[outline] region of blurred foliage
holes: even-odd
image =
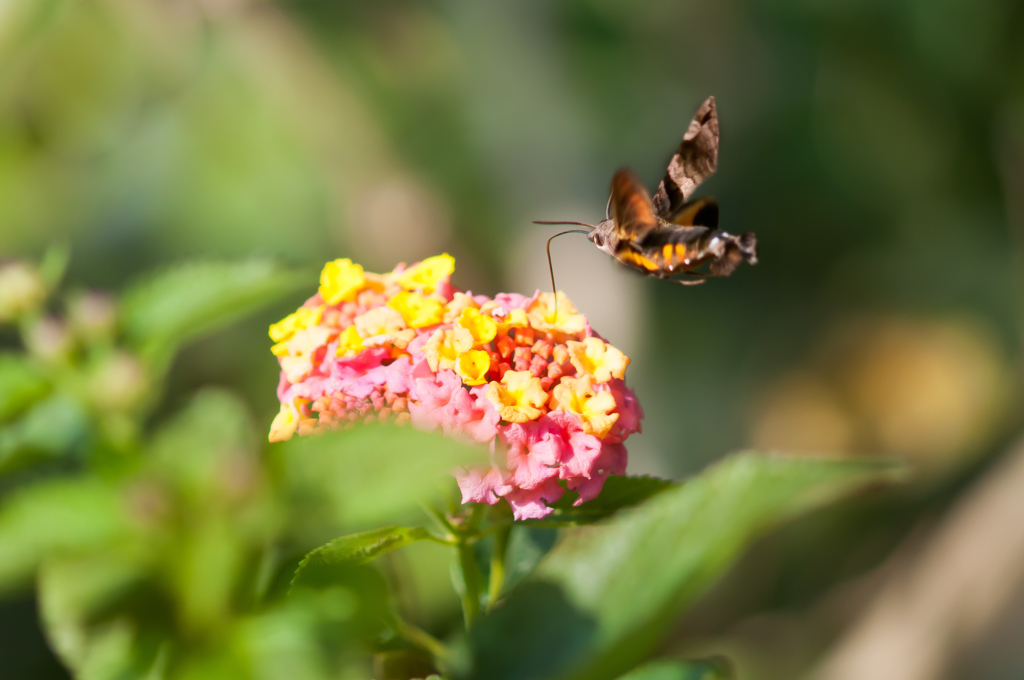
[[[266,447],[244,403],[228,390],[201,389],[170,417],[151,420],[167,366],[183,343],[288,293],[295,275],[268,264],[195,264],[147,277],[115,300],[91,292],[91,325],[46,312],[60,278],[45,269],[36,269],[22,261],[0,268],[0,280],[32,280],[39,285],[8,288],[8,321],[19,328],[24,349],[3,354],[5,493],[0,504],[0,596],[36,586],[40,619],[49,645],[75,678],[348,677],[411,677],[419,667],[457,677],[552,677],[576,666],[580,678],[613,678],[644,661],[669,621],[762,527],[885,476],[891,464],[738,457],[701,480],[680,486],[647,477],[615,478],[602,498],[581,512],[566,503],[547,521],[514,528],[508,507],[461,509],[449,490],[446,510],[433,509],[445,490],[440,482],[452,469],[484,459],[476,448],[407,427],[369,425]],[[451,648],[407,618],[407,578],[369,563],[421,540],[456,549],[454,580],[471,633]],[[587,662],[595,650],[560,643],[547,627],[522,626],[523,616],[544,619],[599,644],[614,663]],[[530,534],[513,543],[511,535],[610,519],[601,529],[558,545]],[[624,577],[617,587],[579,588],[598,574],[593,565],[610,550],[621,559],[604,564]],[[325,537],[402,518],[421,523],[349,533],[315,548]],[[662,584],[632,606],[623,606],[636,585]],[[673,559],[653,547],[674,537],[681,552]],[[640,504],[638,511],[616,518],[617,511]],[[433,519],[440,534],[422,525]],[[683,663],[681,673],[701,668]]]
[[[374,464],[304,441],[295,450],[258,445],[274,408],[277,367],[267,351],[266,325],[296,306],[315,266],[342,253],[379,270],[446,249],[459,257],[459,286],[484,291],[547,286],[542,247],[528,220],[601,216],[612,172],[628,163],[653,187],[691,112],[706,95],[716,95],[722,127],[720,169],[706,189],[721,202],[724,229],[758,233],[761,264],[696,290],[626,279],[581,240],[555,252],[561,283],[587,313],[606,336],[636,335],[631,377],[647,415],[630,470],[678,478],[737,448],[909,455],[925,473],[910,491],[813,516],[764,543],[685,621],[678,644],[721,634],[766,610],[792,616],[880,564],[905,537],[940,515],[1020,431],[1024,200],[1024,8],[1013,0],[804,3],[759,1],[610,3],[600,0],[483,3],[196,0],[177,2],[26,0],[0,6],[0,320],[0,379],[0,577],[16,599],[0,611],[0,650],[13,677],[61,676],[38,642],[22,637],[35,624],[21,589],[36,577],[40,612],[61,659],[100,678],[150,668],[187,676],[307,676],[361,667],[353,650],[330,641],[377,634],[379,678],[393,666],[432,669],[388,637],[402,624],[361,619],[382,587],[401,580],[397,607],[434,634],[456,629],[457,597],[436,594],[448,579],[447,557],[427,539],[380,558],[382,573],[351,564],[350,583],[322,595],[284,597],[293,569],[307,551],[349,532],[423,519],[405,501],[423,492],[432,462],[465,453],[412,433],[353,433],[345,449],[384,451]],[[563,507],[549,526],[591,522],[630,505],[669,504],[674,490],[649,480],[627,482],[591,506]],[[536,525],[511,535],[506,584],[522,581],[553,545],[551,529]],[[804,668],[829,642],[853,608],[797,628],[812,641],[779,666]],[[667,661],[633,672],[638,677],[717,677],[722,668]],[[410,469],[398,453],[414,445],[432,450]],[[484,575],[500,534],[479,542]],[[749,677],[793,677],[766,663]]]

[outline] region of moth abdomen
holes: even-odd
[[[647,257],[658,263],[658,269],[666,273],[674,273],[686,271],[699,265],[700,255],[705,248],[707,237],[711,230],[703,227],[689,228],[677,227],[657,232],[649,236],[642,245],[642,250]]]

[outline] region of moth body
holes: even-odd
[[[613,177],[605,219],[590,229],[587,236],[597,247],[628,267],[652,277],[671,280],[686,285],[698,285],[708,278],[729,276],[742,262],[757,264],[756,237],[752,232],[737,236],[718,229],[719,205],[711,198],[691,198],[695,189],[717,169],[719,129],[714,97],[709,97],[696,112],[667,168],[665,175],[652,198],[638,178],[627,168],[620,169]]]

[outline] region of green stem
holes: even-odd
[[[479,505],[474,505],[465,525],[457,534],[458,574],[461,580],[462,600],[462,606],[465,626],[468,631],[480,612],[481,576],[477,563],[472,540],[475,536],[481,514]]]
[[[425,631],[399,617],[395,616],[392,621],[397,633],[411,644],[427,652],[432,656],[439,666],[447,666],[450,660],[450,651],[442,642]]]
[[[424,538],[429,541],[440,544],[450,546],[455,546],[458,544],[458,540],[450,536],[441,536],[428,532]]]
[[[442,528],[448,532],[449,536],[452,536],[457,533],[457,530],[440,511],[428,504],[422,502],[421,506],[425,513],[430,517]]]
[[[474,533],[468,540],[477,541],[493,534],[496,534],[510,529],[513,523],[503,523],[501,524],[495,524],[479,531]]]
[[[475,551],[471,544],[464,542],[460,542],[457,547],[458,553],[460,574],[463,584],[462,604],[465,626],[467,630],[471,627],[480,611],[480,574],[476,562]]]
[[[490,611],[496,604],[501,594],[505,578],[505,568],[507,549],[511,531],[511,525],[502,525],[501,530],[495,533],[495,547],[491,557],[488,590],[487,610]]]

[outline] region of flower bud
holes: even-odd
[[[128,410],[137,405],[145,395],[149,384],[143,365],[135,356],[123,351],[117,351],[105,358],[95,369],[89,379],[89,394],[91,402],[102,411],[110,410],[121,411]]]
[[[0,265],[0,322],[16,320],[24,314],[40,307],[46,298],[46,289],[44,281],[37,270],[24,262],[16,261]]]
[[[47,316],[34,322],[28,330],[25,340],[26,347],[31,354],[49,362],[55,362],[67,358],[73,348],[73,339],[64,321],[52,316]]]
[[[94,291],[87,291],[73,297],[68,306],[68,320],[73,333],[83,341],[92,342],[110,338],[114,330],[116,319],[116,312],[112,299],[106,294]]]

